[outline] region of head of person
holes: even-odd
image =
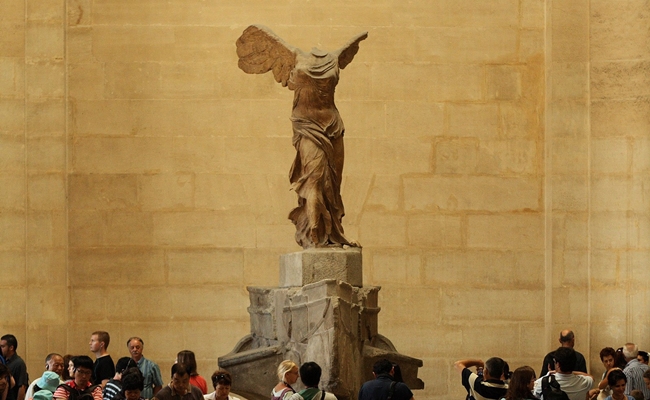
[[[75,383],[78,387],[85,388],[89,381],[90,381],[94,364],[92,359],[87,356],[83,355],[81,356],[77,356],[72,359],[72,361],[74,368],[74,375],[73,375]]]
[[[138,400],[144,387],[144,381],[143,376],[139,373],[129,373],[123,375],[121,382],[122,382],[122,394],[126,400]]]
[[[508,378],[510,374],[508,364],[502,359],[498,357],[493,357],[488,359],[485,363],[484,372],[484,376],[485,380],[490,379],[502,380]]]
[[[644,393],[640,390],[633,390],[630,392],[630,396],[631,396],[636,400],[645,400]]]
[[[614,367],[615,367],[616,353],[616,352],[613,348],[609,347],[604,347],[600,352],[600,358],[606,370],[608,370]]]
[[[133,359],[129,357],[123,357],[119,359],[118,360],[116,364],[116,374],[120,375],[119,376],[118,379],[119,379],[123,376],[125,371],[131,367],[135,367],[137,365]]]
[[[508,390],[505,396],[506,400],[532,399],[534,398],[532,392],[534,385],[536,376],[534,370],[528,366],[523,366],[518,368],[513,372],[508,386]]]
[[[171,372],[171,376],[172,380],[171,385],[173,390],[178,394],[183,395],[190,390],[190,369],[187,365],[180,363],[176,363],[172,365]]]
[[[96,353],[102,353],[106,351],[109,345],[110,341],[110,336],[108,332],[102,331],[96,331],[91,334],[91,336],[89,344],[91,352]]]
[[[293,384],[297,381],[299,374],[299,369],[297,365],[293,361],[289,360],[283,360],[279,365],[277,369],[277,375],[279,380],[284,383],[289,385]]]
[[[318,387],[320,380],[322,372],[321,367],[317,363],[313,362],[307,362],[302,364],[300,368],[300,378],[303,383],[306,387]]]
[[[573,372],[577,361],[577,357],[573,348],[569,347],[559,347],[554,353],[555,366],[555,370],[565,374],[569,374]]]
[[[195,355],[192,351],[188,350],[183,350],[178,353],[176,362],[184,364],[190,367],[190,375],[193,376],[198,375],[197,369],[197,365]]]
[[[60,376],[62,375],[64,368],[64,363],[63,356],[57,353],[51,353],[46,356],[45,363],[45,370],[53,372]]]
[[[41,389],[47,390],[53,393],[59,385],[60,381],[60,377],[57,373],[50,371],[45,371],[41,377],[37,379],[36,385]]]
[[[18,344],[15,336],[11,334],[7,334],[0,337],[0,348],[2,355],[6,360],[12,357],[16,352]]]
[[[392,363],[393,367],[393,380],[397,382],[404,382],[403,379],[400,366],[396,363]]]
[[[631,360],[636,359],[638,355],[638,346],[633,343],[626,343],[623,347],[623,354],[625,358],[628,362]]]
[[[223,370],[216,370],[211,377],[212,383],[215,390],[215,400],[226,400],[230,392],[232,383],[232,377],[227,371]]]
[[[138,337],[132,337],[127,340],[127,347],[132,358],[134,360],[137,362],[142,358],[142,354],[144,345],[144,343],[142,339]]]
[[[8,386],[8,379],[10,375],[10,373],[6,365],[0,363],[0,393],[3,393]]]
[[[614,397],[620,397],[624,392],[626,387],[627,381],[627,377],[622,371],[618,370],[614,370],[609,373],[607,380],[608,380],[608,384],[610,388],[616,396]]]
[[[637,358],[639,361],[640,362],[647,365],[649,364],[649,356],[648,352],[644,351],[638,351],[638,355]]]
[[[75,356],[71,354],[66,354],[63,358],[63,365],[62,378],[65,382],[66,381],[73,379],[74,371],[74,366],[72,360]]]
[[[373,364],[373,375],[376,377],[383,374],[391,374],[392,376],[393,370],[393,363],[387,359],[382,359],[380,360],[379,360]]]
[[[621,347],[616,349],[615,363],[615,367],[619,368],[624,369],[627,363],[627,362],[623,353],[623,347]]]
[[[560,334],[559,341],[562,347],[569,347],[573,348],[575,344],[575,337],[574,333],[570,330],[564,330],[560,332]]]

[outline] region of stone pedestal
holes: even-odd
[[[310,250],[283,255],[281,259],[281,287],[249,287],[251,334],[241,339],[232,352],[219,358],[219,366],[229,371],[234,377],[232,391],[253,400],[269,399],[271,389],[279,382],[275,373],[278,363],[289,358],[299,365],[307,361],[314,361],[322,367],[321,388],[333,392],[339,400],[351,400],[356,398],[362,383],[373,378],[372,365],[383,357],[400,364],[404,379],[411,389],[420,389],[425,386],[417,376],[418,368],[422,366],[422,361],[399,353],[388,339],[378,333],[378,293],[381,287],[361,287],[361,249]],[[326,271],[337,279],[330,279],[323,276]],[[342,278],[353,280],[357,284],[348,284]],[[301,390],[302,386],[299,381],[293,388]],[[302,286],[298,282],[308,282]]]
[[[345,249],[336,248],[328,249],[312,249],[281,255],[280,260],[280,287],[297,287],[320,281],[324,279],[331,279],[340,280],[354,286],[362,287],[362,258],[361,249],[356,247]]]

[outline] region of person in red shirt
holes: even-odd
[[[75,393],[77,396],[72,397],[79,397],[80,394],[90,391],[93,397],[93,400],[102,400],[102,388],[98,385],[93,386],[91,383],[91,379],[93,368],[93,360],[87,356],[77,356],[72,359],[74,370],[73,380],[66,382],[58,387],[54,393],[53,398],[56,400],[69,400],[71,393]]]

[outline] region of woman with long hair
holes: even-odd
[[[178,353],[176,363],[184,364],[190,367],[190,383],[200,389],[205,396],[207,393],[207,383],[205,379],[198,374],[197,369],[197,365],[195,355],[192,351],[188,350],[183,350]]]
[[[518,368],[512,373],[505,397],[505,400],[519,400],[536,399],[532,392],[535,382],[536,377],[535,372],[530,366],[523,366]]]

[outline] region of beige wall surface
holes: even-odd
[[[650,4],[635,0],[413,0],[310,1],[172,0],[0,0],[0,259],[3,312],[0,331],[15,333],[32,377],[40,376],[43,357],[50,351],[87,354],[90,332],[100,329],[111,332],[113,358],[126,355],[125,340],[134,334],[145,338],[145,355],[160,363],[165,379],[178,351],[187,348],[197,353],[200,373],[206,377],[249,329],[247,285],[277,286],[279,255],[298,250],[287,214],[297,201],[288,184],[288,171],[295,153],[291,145],[291,92],[274,81],[271,75],[248,75],[238,69],[234,42],[249,24],[265,24],[294,47],[336,49],[365,29],[370,33],[352,64],[342,71],[336,101],[346,125],[346,157],[342,193],[347,213],[343,221],[347,236],[364,245],[364,285],[380,285],[380,332],[390,338],[401,352],[424,360],[420,375],[426,385],[416,398],[461,398],[463,390],[451,364],[459,358],[501,356],[514,368],[528,363],[538,371],[544,354],[556,346],[559,329],[574,328],[578,350],[585,354],[595,375],[602,373],[597,351],[631,341],[650,349],[650,203]]]

